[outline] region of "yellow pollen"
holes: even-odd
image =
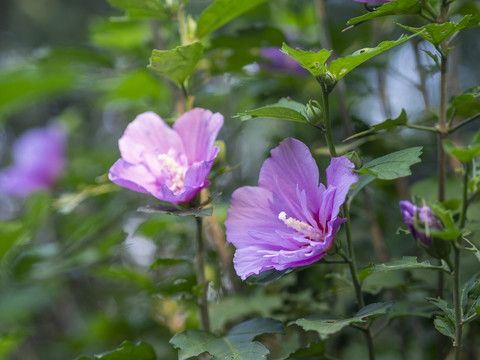
[[[184,185],[185,168],[181,165],[173,158],[166,154],[159,154],[158,159],[161,163],[162,166],[166,171],[169,175],[171,183],[167,186],[175,193],[177,193],[183,189]]]
[[[323,235],[319,230],[306,223],[290,217],[288,219],[286,213],[283,211],[279,213],[278,217],[286,226],[295,230],[300,234],[307,238],[311,240],[317,241],[322,239]]]

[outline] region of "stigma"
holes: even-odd
[[[287,217],[286,213],[283,211],[278,214],[278,219],[282,221],[286,226],[296,231],[303,236],[311,240],[317,241],[321,239],[323,235],[319,230],[308,224],[304,222],[297,219],[291,217]]]
[[[178,162],[172,155],[170,150],[168,154],[159,154],[157,157],[160,162],[162,168],[162,172],[165,177],[165,182],[170,190],[177,194],[184,188],[184,180],[187,167]]]

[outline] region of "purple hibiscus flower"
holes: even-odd
[[[408,228],[410,233],[415,241],[419,241],[429,248],[432,244],[431,237],[427,232],[428,228],[442,229],[440,225],[428,206],[418,207],[409,201],[403,200],[405,201],[400,201],[401,213]]]
[[[199,191],[211,184],[206,179],[220,148],[214,145],[215,138],[223,124],[223,115],[200,108],[196,108],[187,112],[177,119],[172,128],[168,127],[160,117],[152,112],[143,113],[137,116],[134,121],[129,124],[119,142],[119,146],[122,157],[110,168],[109,177],[112,182],[132,190],[153,195],[158,199],[177,204],[191,200]]]
[[[51,189],[63,171],[65,162],[65,153],[66,135],[64,131],[60,126],[55,125],[51,125],[43,128],[34,128],[27,131],[20,136],[13,145],[13,164],[0,172],[0,191],[6,194],[17,196],[26,196],[38,190],[47,189]]]
[[[301,142],[292,138],[287,138],[276,148],[271,151],[271,157],[264,162],[259,177],[259,186],[246,186],[238,189],[233,193],[230,208],[225,222],[227,238],[236,248],[234,263],[237,274],[243,279],[269,269],[284,270],[291,267],[307,265],[319,260],[329,249],[340,226],[346,219],[338,217],[340,209],[346,198],[350,186],[358,180],[358,176],[351,170],[355,165],[344,157],[333,158],[327,170],[327,187],[319,183],[319,173],[318,168],[307,146]]]
[[[299,75],[304,75],[308,74],[308,71],[299,65],[297,61],[285,54],[281,52],[279,48],[275,47],[265,47],[261,49],[261,56],[265,61],[260,64],[262,68],[268,70],[281,72],[294,74]]]

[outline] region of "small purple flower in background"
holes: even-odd
[[[119,142],[119,146],[122,157],[110,168],[109,177],[112,182],[132,190],[153,195],[158,199],[177,204],[193,199],[198,192],[210,184],[206,179],[220,148],[214,145],[216,137],[223,124],[223,115],[200,108],[196,108],[187,112],[177,119],[172,128],[168,127],[160,117],[152,112],[143,113],[137,116],[134,121],[129,124]]]
[[[410,232],[415,241],[421,241],[425,246],[430,247],[432,244],[430,235],[427,235],[426,229],[432,228],[441,229],[440,225],[428,206],[418,207],[409,201],[403,200],[405,201],[400,201],[401,213]]]
[[[20,196],[26,196],[38,190],[47,189],[52,188],[56,181],[61,175],[63,171],[65,162],[65,155],[66,135],[64,130],[59,126],[55,125],[51,125],[43,128],[34,128],[27,131],[20,136],[13,145],[13,164],[0,172],[0,192],[11,195]]]
[[[333,158],[327,170],[327,187],[319,183],[319,173],[318,168],[307,146],[301,142],[292,138],[287,138],[276,148],[271,151],[271,157],[264,162],[259,177],[259,186],[246,186],[238,189],[232,194],[231,206],[227,214],[226,227],[227,241],[231,242],[236,248],[234,263],[237,274],[243,279],[269,269],[284,270],[291,267],[307,265],[319,260],[329,249],[340,226],[346,219],[338,217],[341,206],[344,202],[351,185],[358,181],[358,176],[351,169],[355,167],[346,157]]]
[[[297,61],[285,54],[281,52],[279,48],[275,47],[265,47],[261,49],[261,56],[265,61],[260,64],[261,68],[268,70],[294,74],[300,75],[304,75],[308,74],[308,71],[299,65]]]

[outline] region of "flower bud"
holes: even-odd
[[[325,70],[319,75],[316,78],[322,87],[323,90],[328,94],[332,91],[336,84],[336,82],[335,78],[329,71]]]
[[[315,126],[319,126],[323,124],[324,122],[323,116],[323,112],[320,105],[317,101],[310,101],[306,106],[306,113],[308,121],[311,125]]]

